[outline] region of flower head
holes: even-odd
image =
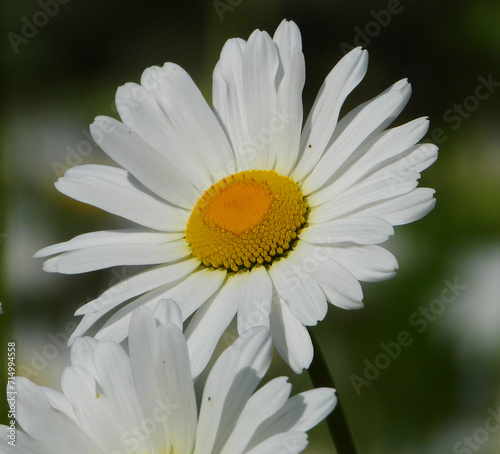
[[[275,378],[255,392],[257,386],[269,367],[272,357],[272,344],[268,330],[262,327],[249,330],[221,354],[208,376],[198,405],[193,384],[187,345],[181,329],[181,312],[174,303],[164,301],[158,305],[155,315],[147,308],[137,309],[132,315],[129,340],[129,355],[114,341],[97,341],[92,338],[78,338],[72,346],[71,355],[72,365],[65,370],[62,377],[62,393],[36,385],[23,377],[16,377],[17,393],[17,420],[25,432],[17,432],[15,447],[2,444],[1,452],[22,452],[28,454],[192,454],[228,454],[282,452],[301,453],[307,445],[306,431],[317,424],[332,411],[336,403],[335,390],[321,387],[289,398],[291,386],[285,377]],[[10,428],[1,426],[3,432]]]
[[[213,111],[186,72],[173,63],[144,70],[140,84],[128,83],[118,89],[115,101],[123,123],[109,117],[98,117],[90,128],[95,141],[124,169],[100,165],[86,165],[72,168],[55,185],[64,194],[140,224],[141,228],[89,233],[39,251],[38,256],[58,255],[45,262],[46,271],[74,274],[119,265],[158,265],[121,282],[76,311],[84,316],[72,339],[80,335],[102,317],[127,301],[98,332],[97,339],[125,339],[133,309],[144,305],[153,309],[162,298],[172,298],[180,305],[183,321],[195,313],[186,332],[195,375],[203,370],[223,332],[236,314],[240,334],[255,326],[268,326],[278,351],[297,373],[310,365],[314,351],[306,328],[325,318],[329,303],[349,310],[363,307],[360,281],[378,281],[393,277],[398,266],[393,255],[378,245],[393,234],[393,226],[416,221],[434,207],[433,189],[417,188],[420,173],[437,158],[437,146],[417,143],[428,130],[428,119],[422,118],[386,130],[410,99],[410,84],[404,79],[338,120],[343,101],[362,79],[367,69],[368,53],[358,47],[343,57],[328,75],[303,126],[302,90],[306,76],[299,29],[293,22],[283,21],[272,37],[257,29],[247,40],[231,39],[225,44],[213,75]]]

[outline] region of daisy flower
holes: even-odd
[[[182,315],[178,306],[169,300],[158,304],[155,314],[147,308],[136,309],[131,317],[128,356],[119,344],[112,341],[98,341],[92,338],[77,338],[71,349],[71,366],[65,369],[61,382],[62,392],[36,385],[22,377],[16,377],[17,397],[17,421],[24,431],[16,433],[15,447],[2,442],[0,449],[1,453],[20,452],[27,454],[192,454],[264,454],[280,452],[299,453],[308,445],[306,431],[316,425],[332,411],[336,403],[335,390],[328,388],[310,390],[290,398],[291,385],[285,377],[274,378],[255,392],[258,384],[267,371],[272,360],[272,341],[268,330],[261,326],[248,330],[230,347],[221,354],[209,374],[198,403],[193,383],[187,344],[182,331]],[[1,426],[4,440],[10,429],[6,426]]]
[[[90,129],[95,140],[121,168],[99,165],[85,165],[72,168],[55,184],[59,192],[140,224],[140,228],[88,233],[38,251],[37,256],[60,254],[44,262],[45,271],[73,274],[122,265],[152,265],[156,266],[121,282],[75,312],[84,316],[71,339],[83,334],[102,317],[121,305],[95,337],[120,341],[126,337],[132,310],[145,305],[153,309],[162,298],[172,298],[180,305],[183,321],[194,314],[186,332],[195,375],[202,371],[224,331],[236,314],[239,334],[254,326],[267,326],[279,353],[297,373],[310,365],[314,350],[306,328],[325,318],[329,303],[347,310],[363,307],[360,281],[379,281],[393,277],[398,265],[393,255],[378,245],[393,234],[393,226],[412,222],[426,215],[434,206],[433,189],[417,188],[420,173],[437,158],[437,146],[417,143],[429,129],[426,117],[386,130],[410,99],[410,84],[404,79],[337,120],[345,99],[365,75],[369,54],[358,47],[343,57],[328,75],[303,126],[302,90],[306,76],[299,29],[293,22],[283,21],[272,37],[256,29],[247,41],[233,38],[225,43],[213,74],[213,110],[209,106],[186,71],[172,63],[146,69],[139,84],[128,83],[118,89],[115,101],[122,121],[98,116]]]

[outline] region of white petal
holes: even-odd
[[[195,310],[208,300],[213,293],[221,286],[227,273],[226,271],[218,270],[204,269],[185,278],[168,285],[163,286],[149,292],[129,303],[112,315],[95,336],[99,339],[111,339],[117,342],[120,342],[127,337],[131,313],[135,309],[144,305],[154,310],[161,300],[166,299],[171,299],[181,306],[183,321]],[[79,330],[86,330],[108,310],[97,312],[96,318],[90,318],[87,323],[84,318],[81,323],[82,327],[76,328]],[[84,317],[91,316],[95,314],[88,314]]]
[[[60,411],[69,417],[73,421],[78,424],[78,421],[71,405],[65,395],[48,387],[40,386],[40,389],[45,395],[49,401],[50,405],[55,409]]]
[[[271,309],[272,299],[272,282],[264,266],[252,268],[250,274],[250,278],[245,280],[240,284],[241,288],[240,298],[237,319],[238,333],[240,334],[252,327],[261,326],[269,327],[269,314]]]
[[[287,258],[279,261],[271,266],[269,272],[276,290],[282,300],[285,301],[293,314],[302,324],[310,326],[316,325],[318,320],[322,320],[326,314],[327,310],[327,304],[323,293],[314,279],[308,274],[303,271],[300,261],[294,260],[298,255],[291,253]],[[303,258],[307,260],[310,258]]]
[[[190,276],[182,283],[177,286],[168,293],[168,297],[176,301],[179,305],[182,312],[182,316],[184,321],[191,315],[217,291],[222,286],[227,275],[226,269],[218,269],[204,268]]]
[[[220,338],[227,327],[234,317],[238,309],[240,289],[239,286],[241,276],[230,275],[217,293],[210,298],[196,313],[186,329],[186,336],[188,343],[192,365],[192,372],[195,377],[199,375],[206,366]]]
[[[354,49],[341,59],[328,75],[320,89],[303,129],[300,146],[302,155],[292,177],[295,181],[302,181],[318,162],[327,147],[336,128],[338,116],[343,103],[347,96],[359,83],[366,73],[368,62],[368,53],[359,47]]]
[[[75,312],[75,315],[81,315],[92,312],[101,311],[107,308],[111,309],[125,301],[166,284],[173,282],[186,276],[193,272],[199,265],[198,259],[189,259],[182,262],[171,265],[161,266],[157,268],[148,270],[121,281],[111,287],[94,300],[84,305]]]
[[[302,240],[311,243],[321,244],[323,243],[330,244],[346,242],[352,242],[360,244],[376,244],[387,240],[389,236],[394,235],[394,230],[391,224],[383,219],[375,217],[364,217],[354,216],[310,225],[300,232],[299,237]]]
[[[411,88],[407,80],[401,80],[380,95],[369,102],[359,107],[353,117],[349,117],[349,121],[341,132],[339,127],[340,134],[328,148],[311,173],[307,176],[302,185],[302,191],[307,195],[319,189],[340,167],[361,144],[371,136],[384,130],[400,113],[408,101],[411,93]]]
[[[288,377],[277,377],[269,382],[253,394],[248,400],[230,436],[221,451],[221,454],[238,454],[244,452],[245,448],[261,423],[274,414],[285,404],[291,391],[291,385],[288,381]]]
[[[339,263],[336,256],[334,248],[327,245],[311,245],[301,240],[294,249],[294,254],[296,266],[294,268],[295,274],[290,276],[289,283],[290,287],[293,291],[300,286],[302,281],[307,280],[315,280],[324,293],[328,301],[337,306],[346,309],[357,309],[363,307],[362,301],[363,295],[360,283],[354,274]]]
[[[428,188],[417,188],[410,192],[401,196],[387,200],[378,204],[365,208],[357,213],[361,215],[376,216],[386,220],[393,225],[403,225],[420,219],[430,212],[434,208],[436,201],[433,197],[435,190]]]
[[[201,194],[195,187],[181,169],[174,165],[171,161],[154,149],[136,133],[123,124],[111,118],[101,116],[96,118],[90,129],[92,136],[98,145],[116,162],[122,166],[150,190],[165,200],[189,210],[193,208]]]
[[[325,417],[329,415],[334,408],[337,402],[334,389],[328,388],[317,388],[297,395],[288,400],[282,408],[264,422],[259,428],[252,442],[253,445],[277,434],[284,433],[291,431],[307,431],[321,422]]]
[[[187,453],[192,452],[195,442],[197,423],[197,410],[193,383],[191,377],[191,370],[188,349],[185,338],[180,329],[171,323],[167,325],[160,325],[159,330],[160,356],[161,361],[164,366],[165,382],[161,386],[166,386],[170,404],[175,410],[168,422],[169,433],[174,452]]]
[[[147,308],[139,308],[133,312],[130,324],[128,341],[131,367],[135,388],[144,418],[155,423],[154,428],[148,435],[151,439],[155,450],[162,452],[170,452],[171,446],[168,430],[168,418],[175,410],[166,394],[166,383],[157,371],[160,367],[159,345],[157,333],[156,322],[152,312]]]
[[[48,260],[44,264],[44,270],[50,272],[56,272],[66,274],[74,274],[97,270],[120,265],[143,265],[175,262],[191,255],[191,250],[183,238],[182,240],[161,244],[134,243],[125,245],[119,244],[114,244],[96,247],[92,247],[64,253]]]
[[[98,447],[81,428],[76,425],[69,417],[52,407],[44,393],[37,386],[27,379],[23,377],[16,377],[17,399],[17,420],[25,432],[34,439],[51,448],[51,452],[58,453],[64,453],[87,454],[90,452],[103,453]]]
[[[95,380],[89,372],[78,366],[66,368],[62,375],[61,385],[64,392],[74,409],[80,425],[85,431],[101,448],[105,452],[111,451],[121,444],[121,435],[128,429],[121,419],[121,414],[113,412],[106,395],[97,391]]]
[[[180,331],[183,331],[183,322],[182,313],[180,308],[176,302],[172,299],[161,299],[157,305],[154,311],[154,316],[160,323],[164,325],[168,324],[172,324],[178,327]]]
[[[379,169],[405,158],[406,152],[425,135],[429,125],[427,118],[419,118],[398,127],[387,130],[369,140],[354,153],[350,157],[340,170],[334,176],[330,185],[319,191],[309,196],[308,202],[314,205],[319,205],[337,196],[343,191],[355,184],[365,179]]]
[[[63,252],[86,248],[104,246],[115,244],[128,244],[132,243],[151,244],[160,244],[167,243],[184,238],[184,233],[173,233],[155,232],[150,230],[134,229],[122,229],[117,230],[92,232],[76,236],[71,240],[44,248],[37,252],[33,257],[43,257]]]
[[[270,366],[272,355],[272,345],[271,338],[267,329],[263,327],[257,327],[249,330],[242,334],[231,347],[227,348],[218,359],[211,371],[205,384],[200,411],[195,452],[199,454],[207,454],[219,451],[229,436],[245,404]]]
[[[94,206],[106,211],[150,228],[171,232],[176,231],[184,231],[190,214],[182,209],[168,204],[150,191],[125,170],[108,166],[88,164],[71,168],[55,183],[55,187],[62,193],[77,200]]]
[[[398,265],[396,258],[388,251],[381,247],[373,245],[367,245],[365,246],[330,247],[331,256],[354,275],[359,280],[367,282],[374,282],[386,280],[395,276]]]
[[[97,381],[97,373],[95,369],[95,364],[94,355],[95,349],[98,343],[96,339],[89,337],[77,337],[75,341],[71,348],[71,364],[74,366],[80,366],[91,373],[91,374]]]
[[[273,40],[278,49],[280,60],[279,78],[283,78],[286,72],[301,69],[294,66],[294,53],[295,49],[302,50],[302,44],[300,31],[295,22],[284,19],[277,28],[273,36]]]
[[[243,86],[250,142],[254,157],[251,164],[251,168],[264,169],[272,169],[276,159],[272,145],[273,139],[273,132],[271,128],[272,119],[276,117],[276,78],[279,65],[279,57],[276,45],[267,33],[256,29],[249,38],[243,56],[242,66]]]
[[[195,153],[200,161],[207,167],[215,183],[232,172],[227,170],[228,163],[234,162],[234,157],[227,139],[219,123],[197,87],[187,73],[178,65],[171,63],[165,63],[163,67],[152,67],[145,70],[141,78],[141,84],[153,95],[163,111],[181,136],[188,147],[184,152]]]
[[[248,151],[249,147],[248,140],[249,133],[243,86],[243,55],[246,44],[244,40],[236,38],[227,41],[222,49],[220,59],[215,67],[213,75],[213,102],[214,110],[228,137],[235,155],[235,163],[228,162],[227,167],[234,169],[230,173],[249,169],[251,160]]]
[[[277,45],[280,59],[280,66],[278,70],[278,76],[282,76],[277,91],[275,115],[270,126],[273,136],[272,145],[274,150],[271,154],[276,156],[275,170],[282,175],[288,175],[296,163],[298,155],[303,114],[302,97],[302,91],[305,80],[305,65],[302,47],[300,32],[296,24],[292,21],[283,20],[272,38]]]
[[[303,451],[308,446],[308,438],[305,432],[291,431],[289,432],[281,433],[273,436],[267,439],[252,449],[246,452],[246,454],[274,454],[278,453],[297,454]]]
[[[126,428],[132,433],[134,427],[141,427],[143,420],[141,408],[135,391],[129,357],[119,345],[110,341],[102,341],[96,347],[94,355],[95,359],[96,369],[101,387],[112,411],[121,417]],[[146,452],[151,449],[146,441],[141,438],[136,439],[140,446],[139,450]]]
[[[294,413],[294,407],[299,406],[305,406],[305,411],[300,413],[300,418],[293,425],[293,430],[307,431],[316,426],[333,411],[337,403],[336,390],[329,388],[317,388],[299,394],[291,398],[282,409],[283,414],[290,415]]]
[[[164,156],[171,160],[177,167],[182,169],[191,182],[202,193],[212,184],[212,180],[204,162],[196,152],[190,140],[186,140],[185,131],[179,131],[176,126],[162,110],[152,94],[142,86],[134,83],[128,83],[123,86],[119,87],[116,94],[116,105],[123,123],[140,135],[147,143]],[[178,108],[182,108],[185,104],[179,104]]]
[[[291,312],[286,303],[279,301],[279,297],[275,296],[270,316],[270,328],[274,343],[278,351],[282,357],[296,373],[300,374],[304,368],[310,367],[314,352],[311,340],[306,328]]]
[[[408,151],[402,159],[399,165],[400,167],[399,171],[403,176],[406,170],[413,170],[419,173],[426,169],[435,162],[438,156],[438,148],[436,145],[429,143],[421,143],[423,144],[418,144],[408,150]]]
[[[416,181],[420,178],[420,172],[424,170],[434,162],[437,158],[437,147],[432,144],[419,144],[410,148],[394,162],[378,170],[371,178],[378,176],[384,178],[387,184],[388,189],[392,192],[391,196],[397,196],[399,188],[412,182],[416,185]]]
[[[314,224],[324,222],[344,216],[348,214],[355,215],[364,208],[372,204],[380,202],[412,191],[418,184],[417,180],[420,175],[415,170],[409,170],[406,177],[396,180],[390,178],[390,170],[385,170],[374,174],[365,180],[353,186],[342,193],[338,196],[322,205],[312,208],[308,220]]]

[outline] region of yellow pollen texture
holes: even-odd
[[[206,265],[216,268],[224,267],[236,271],[250,268],[258,264],[270,264],[272,260],[281,256],[289,249],[299,230],[305,222],[307,205],[297,184],[290,178],[281,176],[274,171],[253,170],[237,173],[223,179],[208,189],[198,201],[190,216],[186,231],[186,239],[192,250],[193,255]]]

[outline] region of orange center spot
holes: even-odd
[[[217,228],[231,232],[236,235],[240,235],[263,221],[272,205],[273,195],[266,184],[261,184],[254,182],[236,182],[221,189],[211,197],[210,196],[204,211],[203,220],[205,223]]]
[[[198,201],[190,216],[186,231],[186,239],[192,250],[193,255],[206,265],[216,268],[224,267],[236,271],[259,264],[269,264],[274,259],[283,255],[291,246],[297,235],[297,231],[304,225],[307,205],[300,190],[294,181],[273,171],[252,170],[234,174],[220,181],[207,190]]]

